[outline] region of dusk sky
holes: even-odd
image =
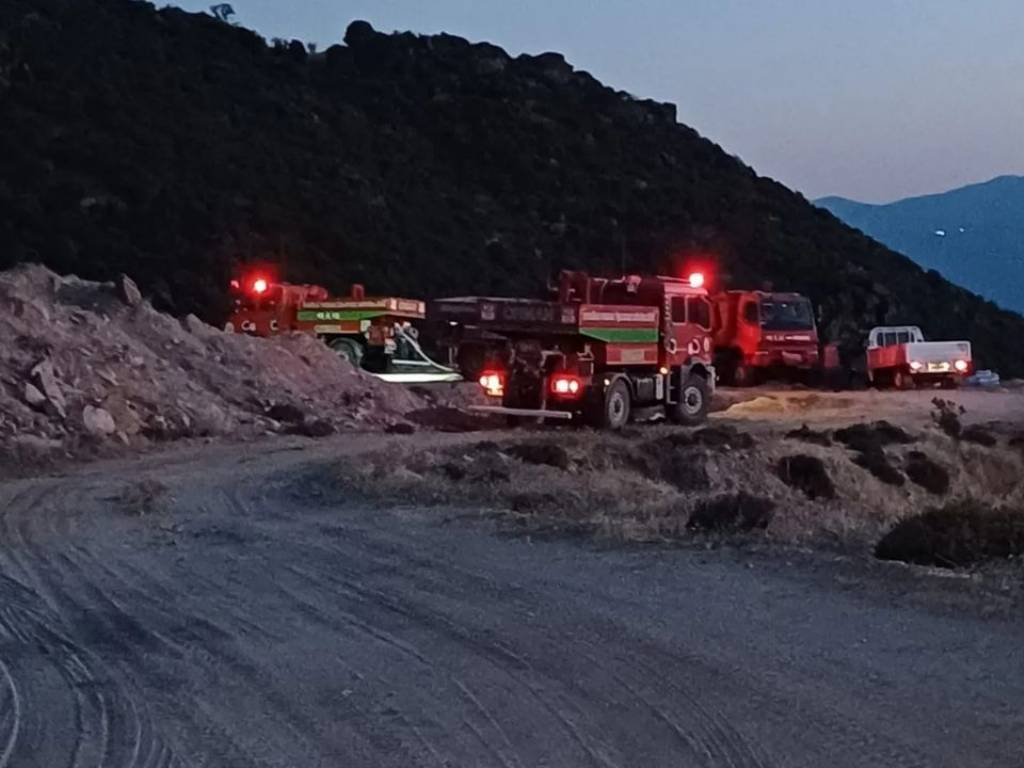
[[[1024,3],[1016,0],[587,0],[232,0],[239,22],[266,35],[314,41],[324,46],[340,41],[350,20],[367,19],[380,31],[446,32],[500,45],[513,54],[559,51],[578,69],[585,69],[605,83],[637,95],[677,103],[679,119],[753,166],[759,173],[773,177],[813,198],[833,193],[874,203],[941,190],[1024,170]],[[185,0],[176,4],[193,11],[209,8],[210,1]]]

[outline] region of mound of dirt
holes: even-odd
[[[792,487],[799,489],[810,499],[833,499],[836,495],[835,487],[827,471],[823,461],[818,457],[807,455],[796,455],[782,458],[777,467],[777,472],[781,480]]]
[[[875,554],[880,559],[951,568],[966,566],[986,560],[1014,557],[1024,554],[1024,515],[1021,511],[992,507],[971,500],[952,503],[937,509],[931,509],[920,515],[901,521],[878,542]]]
[[[687,526],[690,530],[719,531],[747,531],[767,528],[775,508],[775,501],[753,496],[744,492],[719,496],[698,502],[694,509]]]
[[[399,420],[402,414],[419,406],[419,399],[402,388],[390,385],[352,368],[311,336],[295,334],[268,340],[221,332],[190,316],[180,321],[154,310],[126,276],[114,283],[98,283],[60,276],[40,266],[27,265],[0,274],[0,452],[21,462],[66,454],[82,457],[103,452],[106,448],[191,437],[256,434],[288,431],[301,434],[329,434],[338,429],[384,426]]]

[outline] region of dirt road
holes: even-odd
[[[0,768],[241,766],[718,766],[736,768],[782,766],[947,767],[1019,765],[1024,751],[1024,637],[1021,623],[933,612],[898,599],[895,588],[849,586],[824,569],[699,550],[605,550],[581,541],[529,541],[433,511],[325,505],[310,475],[319,461],[358,460],[354,453],[392,440],[459,441],[463,436],[418,435],[411,438],[362,437],[303,444],[270,443],[252,450],[211,447],[94,466],[65,476],[0,484]],[[125,507],[124,487],[150,478],[166,483],[171,495],[141,517]]]

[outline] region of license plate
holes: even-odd
[[[950,368],[949,363],[929,363],[927,367],[928,372],[934,372],[938,373],[943,372],[948,372]]]

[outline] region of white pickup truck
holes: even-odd
[[[926,341],[920,328],[916,326],[898,326],[894,327],[875,327],[869,334],[867,353],[867,373],[869,382],[877,386],[891,386],[898,389],[912,388],[920,384],[940,384],[947,387],[956,387],[963,379],[971,374],[974,368],[970,341]]]

